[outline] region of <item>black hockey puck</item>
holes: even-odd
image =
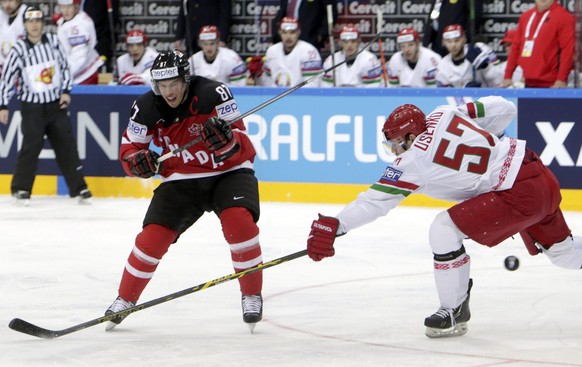
[[[520,264],[519,259],[515,256],[511,255],[511,256],[506,257],[504,261],[505,268],[510,271],[514,271],[518,269]]]

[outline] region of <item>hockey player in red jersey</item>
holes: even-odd
[[[321,216],[313,222],[307,244],[308,254],[315,262],[334,255],[334,238],[366,224],[386,214],[412,193],[422,193],[435,198],[458,203],[437,215],[430,228],[428,238],[434,257],[434,276],[440,303],[439,310],[424,320],[427,337],[459,336],[467,333],[467,323],[470,319],[469,296],[473,282],[470,278],[470,258],[462,244],[467,237],[482,245],[493,247],[519,232],[531,254],[543,252],[553,264],[565,269],[580,269],[582,265],[582,237],[572,235],[559,206],[561,199],[559,181],[534,152],[526,148],[525,141],[509,137],[499,138],[517,113],[516,105],[502,97],[490,96],[459,106],[440,106],[427,116],[416,106],[408,104],[399,107],[390,114],[382,129],[386,142],[397,156],[393,164],[387,167],[378,181],[344,208],[335,217]]]
[[[256,153],[248,137],[235,100],[228,87],[221,83],[200,76],[191,76],[187,59],[179,50],[159,54],[151,68],[152,90],[138,97],[131,109],[130,121],[123,135],[120,150],[120,157],[124,170],[131,176],[146,178],[159,174],[162,182],[156,189],[144,219],[142,231],[138,234],[124,269],[117,298],[107,310],[106,315],[122,311],[134,305],[153,275],[160,261],[171,245],[206,212],[214,212],[220,220],[224,237],[229,245],[234,269],[238,272],[263,263],[257,223],[260,215],[258,185],[252,166]],[[253,328],[262,317],[262,272],[258,271],[238,279],[242,296],[243,320]],[[163,155],[197,138],[203,140],[162,162],[158,162],[159,155],[150,149],[150,143],[162,148]],[[116,316],[106,327],[109,331],[125,318]],[[226,121],[235,121],[230,126]]]

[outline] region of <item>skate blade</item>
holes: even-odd
[[[30,203],[30,199],[14,199],[13,201],[13,205],[19,207],[28,207]]]
[[[111,331],[112,330],[117,326],[118,326],[118,324],[111,321],[107,322],[105,330],[107,331]]]
[[[445,329],[432,328],[428,327],[426,328],[425,335],[430,338],[437,338],[448,337],[461,336],[467,333],[468,329],[467,323],[465,321],[464,323],[460,323],[451,328]]]
[[[250,333],[253,334],[254,334],[254,330],[255,330],[256,323],[247,323],[247,324],[249,328]]]

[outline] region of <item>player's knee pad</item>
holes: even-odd
[[[570,235],[564,240],[554,244],[548,249],[543,251],[548,257],[553,264],[559,267],[569,269],[578,269],[582,268],[582,237],[574,237]]]
[[[231,207],[222,211],[219,217],[221,221],[223,233],[226,240],[229,244],[241,243],[257,237],[259,233],[259,229],[253,219],[253,216],[248,209],[241,207]]]
[[[445,254],[454,252],[460,250],[462,247],[462,240],[466,237],[457,227],[452,220],[448,212],[444,211],[437,215],[435,219],[432,223],[429,230],[429,241],[433,254]]]
[[[141,232],[136,236],[135,247],[137,248],[146,255],[160,260],[168,250],[169,246],[176,240],[178,233],[175,231],[164,226],[156,224],[150,224],[145,226]]]

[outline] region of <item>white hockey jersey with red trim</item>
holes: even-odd
[[[292,87],[310,78],[314,75],[322,71],[322,62],[321,57],[317,49],[313,45],[299,39],[297,43],[289,54],[285,54],[282,41],[273,45],[267,49],[263,75],[258,80],[256,85],[267,86],[271,86]],[[306,85],[307,88],[320,86],[320,80],[317,78]]]
[[[408,87],[415,88],[436,87],[436,73],[438,65],[442,57],[438,54],[430,49],[420,46],[418,50],[419,58],[413,70],[403,55],[402,51],[395,53],[389,60],[387,69],[389,81],[389,87]]]
[[[457,66],[453,61],[451,54],[447,54],[439,63],[436,76],[437,86],[444,87],[454,87],[461,88],[466,87],[468,83],[473,82],[481,83],[480,87],[487,87],[491,88],[499,86],[504,77],[505,68],[492,49],[484,43],[478,42],[474,44],[488,54],[489,63],[486,68],[478,70],[474,70],[471,62],[465,59]],[[468,45],[465,45],[465,54],[467,53]]]
[[[21,4],[15,17],[11,23],[9,23],[9,16],[4,11],[0,11],[0,76],[2,73],[3,66],[10,50],[15,43],[26,36],[26,32],[23,23],[23,14],[28,6],[24,4]]]
[[[158,56],[158,52],[152,47],[147,46],[142,57],[136,65],[128,52],[120,56],[117,60],[117,71],[118,81],[124,80],[131,75],[134,80],[132,84],[138,84],[149,85],[151,80],[150,70],[156,57]]]
[[[66,54],[74,84],[79,84],[97,72],[103,64],[103,62],[95,48],[97,41],[96,33],[94,23],[87,13],[81,11],[71,19],[66,21],[61,17],[57,23],[57,34],[60,42]]]
[[[352,63],[345,63],[333,70],[324,74],[321,83],[321,87],[333,87],[334,85],[338,87],[351,87],[374,88],[382,87],[382,67],[377,57],[372,53],[367,50],[363,50],[355,59]],[[324,61],[324,69],[328,69],[332,67],[334,61],[336,65],[346,60],[344,51],[339,51],[334,54],[334,59],[330,56]]]
[[[338,215],[343,230],[348,231],[371,222],[377,218],[386,214],[412,193],[422,193],[436,199],[459,202],[487,192],[505,190],[512,187],[524,157],[525,151],[525,141],[509,138],[499,139],[496,135],[506,127],[516,115],[517,109],[513,103],[497,96],[489,96],[461,106],[440,106],[427,116],[427,130],[416,138],[410,149],[396,157],[393,164],[386,167],[380,179],[366,191],[359,194],[356,200],[346,206]]]
[[[205,60],[203,51],[199,51],[189,58],[192,74],[201,76],[221,82],[231,86],[246,86],[246,81],[248,74],[246,65],[240,56],[234,51],[228,48],[222,47],[218,47],[218,51],[215,60],[210,63]]]

